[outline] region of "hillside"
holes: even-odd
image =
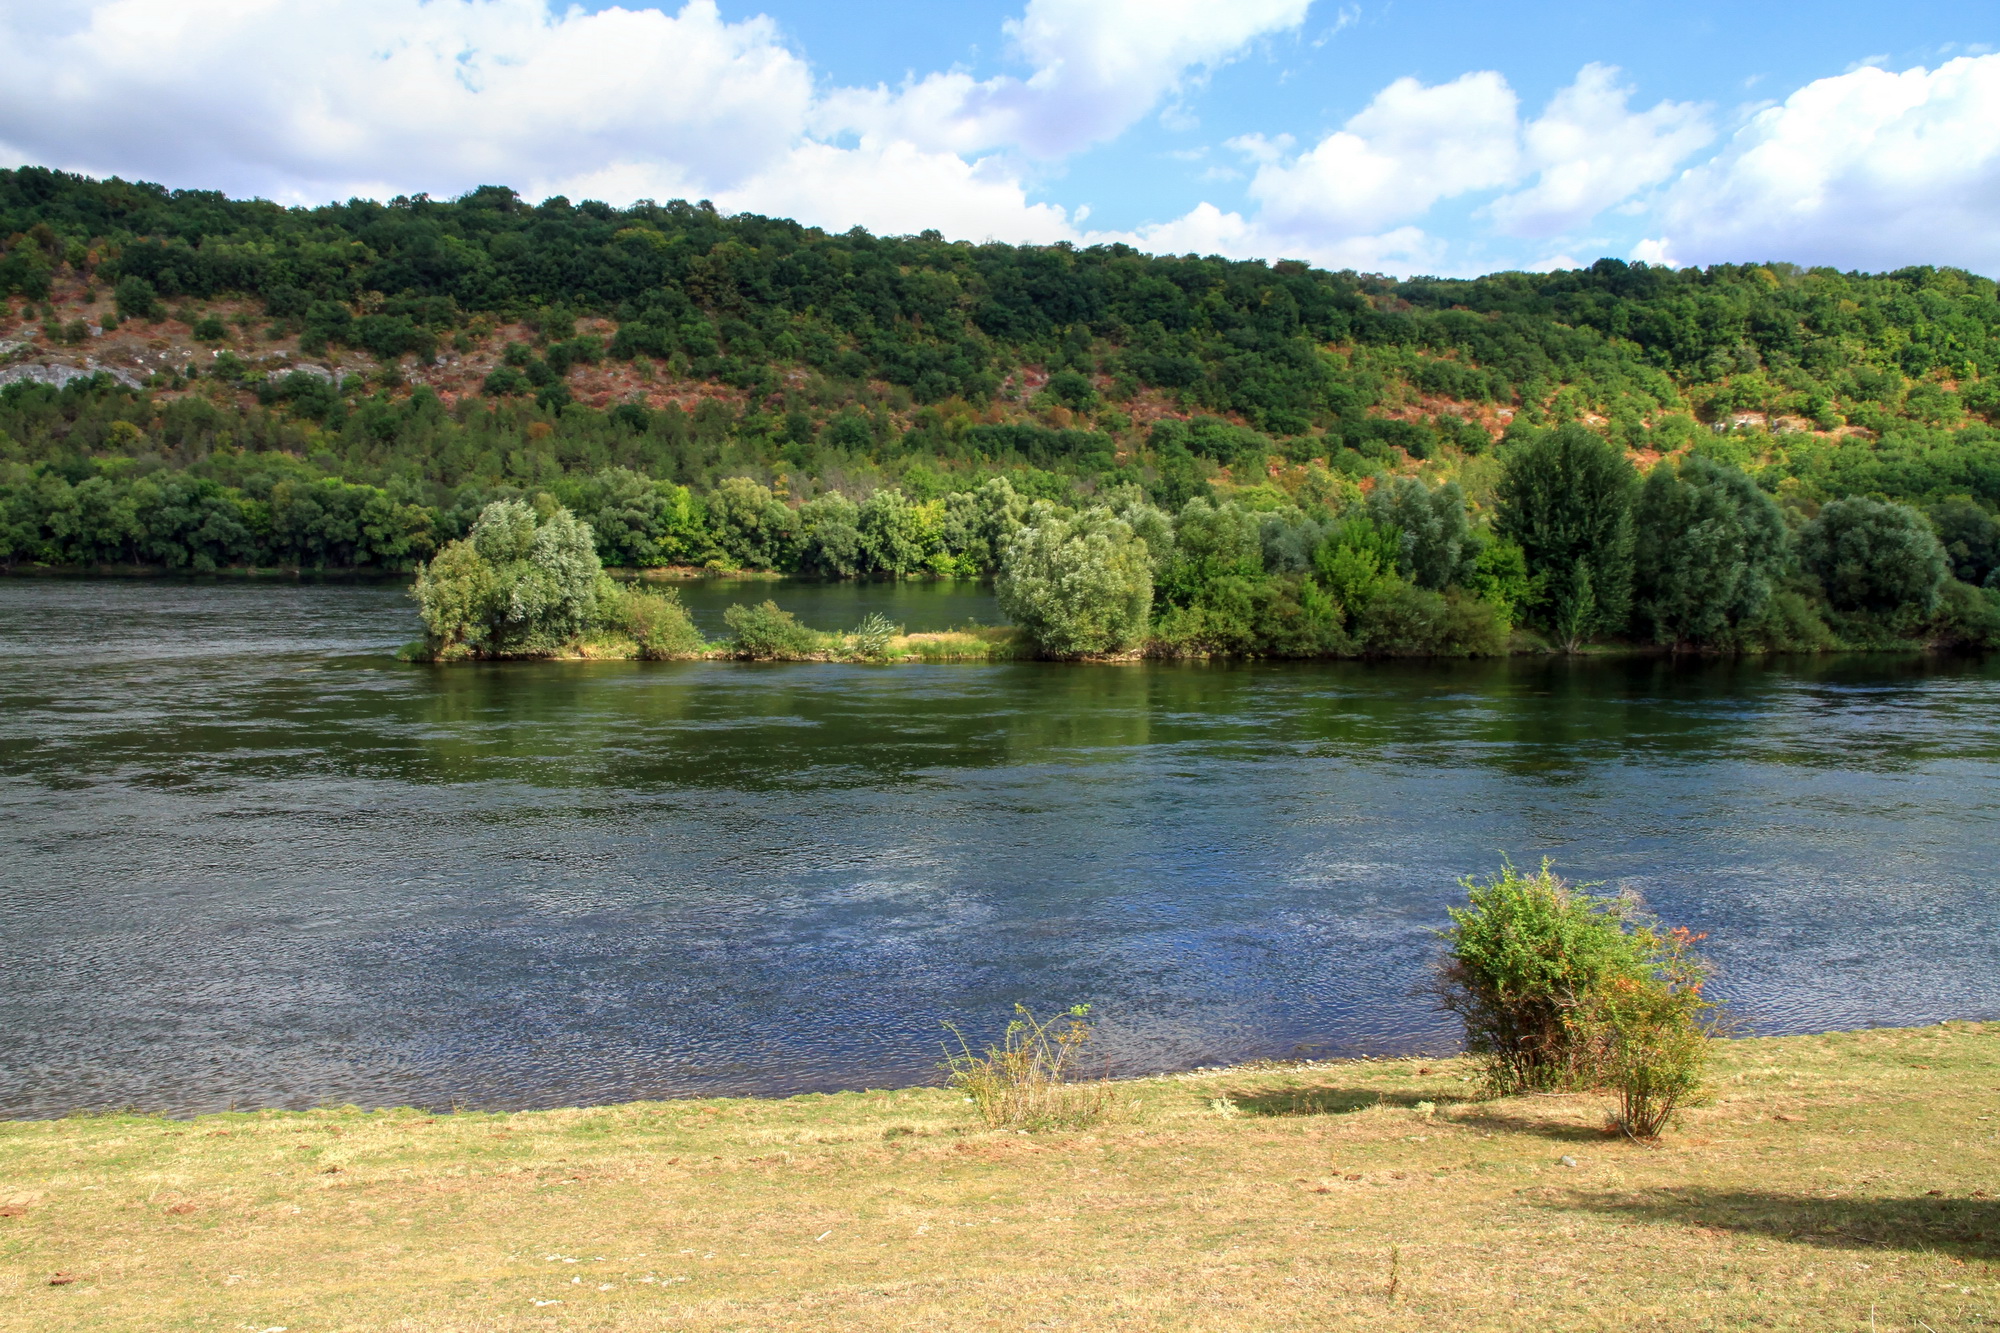
[[[2000,306],[1993,281],[1946,268],[1857,275],[1771,263],[1676,271],[1604,259],[1585,271],[1402,281],[1302,265],[1142,254],[1125,247],[1027,247],[824,231],[695,204],[528,203],[506,188],[302,209],[28,168],[0,173],[0,382],[0,563],[409,567],[466,530],[488,499],[545,492],[591,521],[608,563],[766,567],[834,574],[991,572],[948,533],[944,501],[1000,474],[1019,496],[1062,504],[1136,494],[1172,514],[1199,496],[1330,520],[1386,475],[1457,482],[1474,531],[1492,524],[1503,457],[1515,442],[1570,424],[1608,440],[1640,467],[1696,455],[1745,472],[1801,527],[1830,499],[1865,495],[1917,505],[1951,552],[1957,578],[1978,585],[2000,560]],[[921,510],[910,551],[816,564],[797,512],[820,496],[858,503],[889,489]]]

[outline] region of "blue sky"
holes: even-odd
[[[1123,240],[1149,248],[1294,258],[1377,271],[1460,273],[1587,262],[1603,254],[1676,263],[1779,259],[1870,268],[1945,262],[2000,274],[2000,13],[1990,3],[1476,4],[1453,0],[1022,0],[952,4],[699,1],[656,7],[548,7],[536,0],[74,0],[0,15],[0,158],[311,202],[354,194],[453,193],[487,181],[579,198],[695,197],[825,225],[1009,240]]]

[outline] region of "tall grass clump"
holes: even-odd
[[[899,633],[898,627],[878,612],[870,612],[848,635],[850,654],[857,659],[878,661],[886,658],[890,643]]]
[[[1000,1041],[976,1054],[956,1027],[946,1024],[960,1047],[955,1054],[948,1049],[944,1066],[951,1085],[973,1102],[982,1121],[989,1127],[1037,1130],[1082,1128],[1101,1119],[1110,1105],[1111,1090],[1106,1079],[1075,1081],[1083,1048],[1093,1036],[1088,1005],[1075,1005],[1058,1017],[1041,1021],[1025,1006],[1019,1004]]]
[[[1445,953],[1431,989],[1443,1008],[1462,1019],[1468,1051],[1483,1059],[1486,1085],[1497,1094],[1610,1087],[1620,1098],[1616,1126],[1636,1139],[1655,1139],[1697,1091],[1715,1025],[1715,1006],[1702,994],[1709,967],[1692,949],[1697,938],[1682,930],[1662,931],[1632,897],[1598,895],[1555,876],[1547,859],[1536,873],[1524,875],[1509,863],[1485,882],[1462,878],[1468,904],[1450,910],[1451,926],[1442,933]]]

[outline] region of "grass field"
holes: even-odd
[[[1118,1084],[1116,1120],[1090,1132],[1030,1135],[975,1129],[955,1093],[926,1089],[786,1099],[686,1101],[522,1114],[323,1111],[216,1115],[185,1122],[122,1115],[0,1124],[0,1326],[10,1330],[949,1329],[1788,1329],[1932,1332],[2000,1325],[2000,1023],[1725,1043],[1711,1101],[1659,1148],[1607,1136],[1602,1097],[1475,1099],[1461,1063],[1396,1061],[1254,1067]]]

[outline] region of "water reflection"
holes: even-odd
[[[1772,1030],[2000,1011],[1990,858],[2000,754],[1995,667],[1977,662],[1870,659],[1716,662],[854,667],[599,663],[411,669],[386,657],[415,627],[400,588],[0,582],[0,941],[0,1113],[44,1114],[109,1103],[175,1109],[323,1101],[544,1105],[680,1092],[878,1085],[928,1077],[941,1018],[986,1025],[1017,1000],[1097,1003],[1120,1069],[1158,1068],[1303,1049],[1347,1051],[1436,1045],[1448,1034],[1410,995],[1457,874],[1551,852],[1575,875],[1639,887],[1662,913],[1708,931],[1746,1018]],[[996,618],[977,589],[763,587],[816,624],[839,625],[869,596],[958,620]]]

